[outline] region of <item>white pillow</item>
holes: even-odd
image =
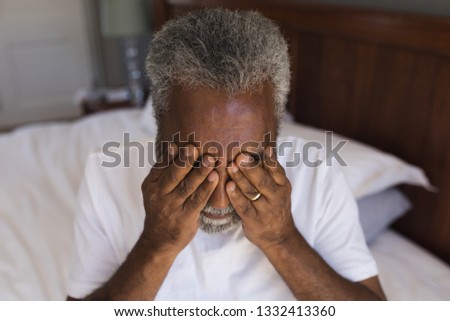
[[[415,166],[411,165],[396,157],[359,142],[334,134],[333,137],[333,146],[340,140],[348,140],[344,147],[338,152],[348,165],[342,167],[345,176],[356,199],[376,193],[399,184],[408,184],[421,186],[431,191],[435,190],[429,183],[425,175],[421,169]],[[325,147],[325,130],[315,128],[293,122],[293,117],[288,114],[282,122],[280,136],[295,136],[304,138],[306,140],[319,142]],[[153,113],[151,97],[150,96],[142,112],[141,121],[141,125],[146,132],[151,136],[156,136],[157,130]]]
[[[436,190],[430,184],[422,169],[407,163],[395,156],[381,151],[375,148],[337,134],[333,134],[333,147],[337,145],[339,141],[344,140],[349,141],[339,150],[339,154],[348,166],[341,167],[353,193],[356,199],[377,193],[395,185],[406,184],[421,186],[431,191]],[[325,130],[315,128],[300,124],[287,123],[283,122],[281,126],[280,136],[296,136],[301,137],[308,141],[313,141],[318,142],[325,147]],[[333,166],[338,163],[334,161]]]
[[[411,207],[411,203],[402,192],[395,188],[391,188],[378,193],[365,197],[357,201],[361,226],[363,230],[366,241],[369,244],[388,228],[394,221],[406,213]]]

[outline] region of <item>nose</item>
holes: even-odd
[[[230,203],[225,187],[226,184],[229,179],[228,174],[226,170],[226,166],[221,166],[214,169],[218,172],[219,176],[219,182],[211,196],[208,202],[208,205],[218,209],[223,209],[227,208]]]

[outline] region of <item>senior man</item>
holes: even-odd
[[[280,166],[304,143],[298,138],[280,138],[278,142],[290,140],[294,150],[278,156],[272,138],[277,136],[279,122],[283,115],[289,89],[289,61],[286,43],[276,25],[257,12],[234,12],[222,9],[197,11],[167,23],[155,36],[147,61],[148,72],[151,79],[153,104],[158,130],[157,142],[164,148],[155,167],[107,168],[100,166],[106,155],[94,154],[88,160],[85,179],[80,190],[80,206],[75,229],[76,243],[75,260],[68,286],[69,299],[108,300],[198,299],[207,300],[308,300],[385,299],[378,280],[376,266],[366,246],[358,220],[356,204],[342,175],[336,168],[323,166],[308,167],[303,162],[292,166]]]

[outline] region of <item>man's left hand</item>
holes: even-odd
[[[227,169],[232,180],[227,183],[226,190],[231,203],[240,217],[242,221],[244,232],[247,238],[254,244],[263,250],[272,246],[281,244],[291,236],[298,232],[294,224],[291,212],[291,185],[282,167],[277,161],[273,148],[267,147],[266,146],[262,160],[257,161],[252,157],[246,154],[241,154],[237,156],[235,160]],[[261,194],[259,198],[252,201],[260,192]]]

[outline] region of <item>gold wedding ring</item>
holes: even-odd
[[[252,202],[258,200],[261,196],[262,195],[259,191],[259,193],[254,196],[255,197],[248,199]]]

